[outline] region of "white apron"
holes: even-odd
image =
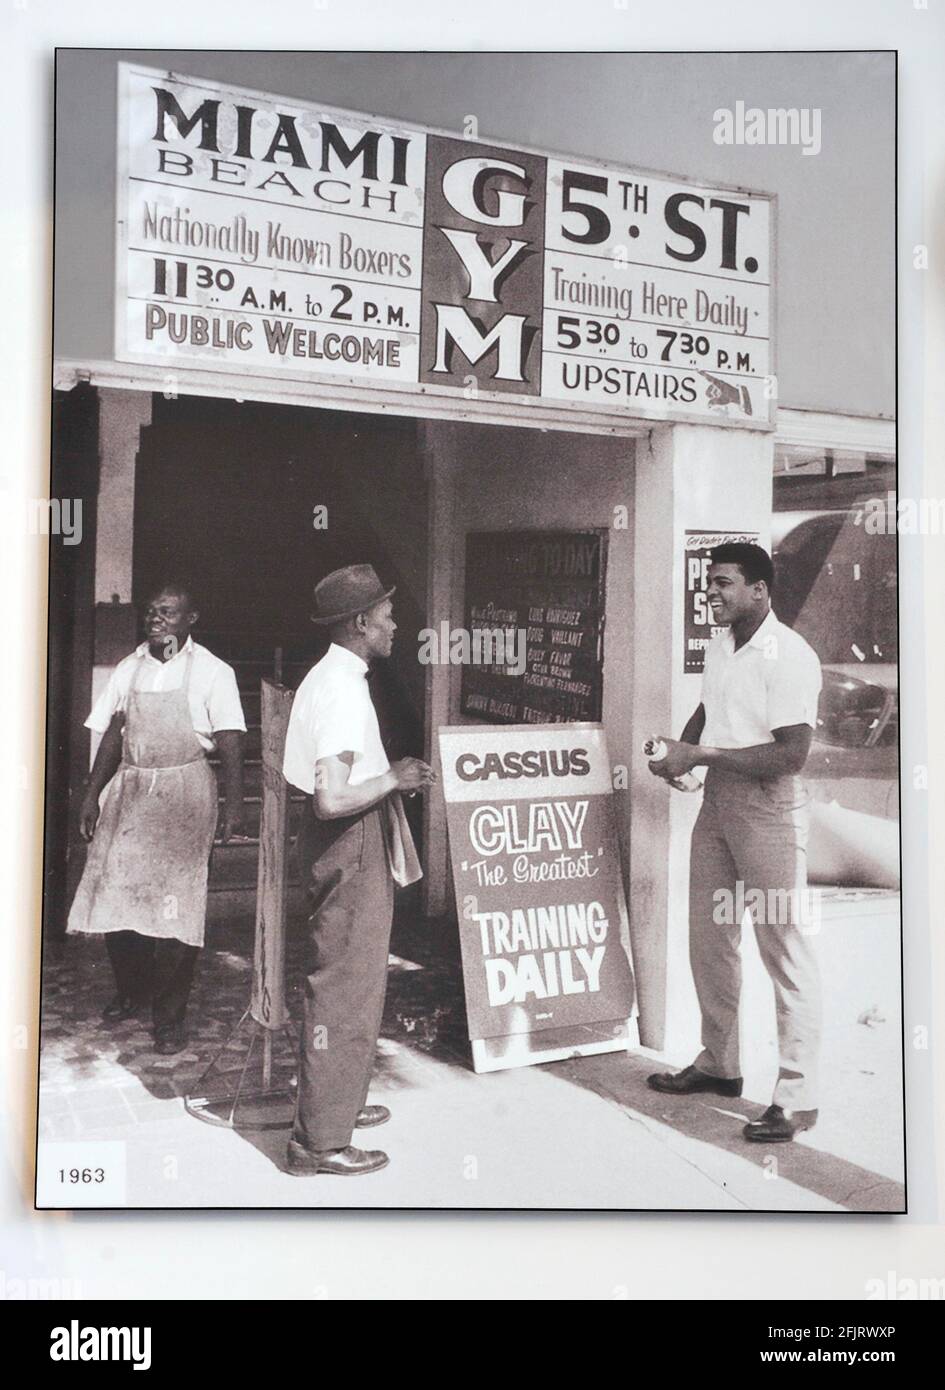
[[[206,909],[208,861],[217,823],[217,781],[193,728],[187,694],[193,653],[187,652],[183,684],[177,690],[146,692],[136,690],[140,667],[136,670],[126,703],[122,763],[105,790],[100,816],[68,920],[68,933],[100,933],[127,929],[149,937],[174,938],[191,945],[203,946]]]

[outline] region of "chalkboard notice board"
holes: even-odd
[[[467,536],[465,626],[472,639],[472,659],[462,665],[461,708],[463,714],[496,723],[557,723],[601,720],[606,531],[569,532],[532,530],[471,533]],[[477,660],[492,655],[486,642],[477,644],[477,633],[502,631],[506,642],[501,661]]]

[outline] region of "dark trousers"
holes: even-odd
[[[393,905],[393,888],[381,811],[375,807],[358,817],[319,822],[308,800],[300,829],[298,851],[303,883],[307,886],[310,910],[297,1105],[293,1137],[307,1148],[318,1151],[347,1147],[350,1142],[356,1116],[367,1096],[383,1014]]]
[[[151,1000],[153,1021],[155,1029],[181,1024],[184,1018],[200,948],[172,938],[154,938],[131,931],[106,932],[105,939],[119,994],[138,1000]]]

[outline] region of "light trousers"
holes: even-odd
[[[713,769],[707,775],[702,807],[693,832],[690,861],[690,959],[702,1017],[702,1050],[695,1064],[700,1070],[721,1078],[741,1077],[738,1018],[742,973],[740,946],[744,909],[750,912],[761,959],[773,984],[778,1036],[779,1071],[772,1102],[788,1111],[817,1108],[817,1073],[821,1028],[821,1000],[816,945],[819,917],[807,884],[808,796],[799,778],[787,776],[760,781]]]

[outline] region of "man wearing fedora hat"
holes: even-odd
[[[354,1175],[377,1171],[389,1162],[386,1153],[351,1146],[352,1130],[383,1124],[390,1116],[385,1106],[366,1104],[385,996],[394,886],[415,882],[421,872],[400,799],[433,783],[432,769],[420,759],[406,758],[390,765],[384,751],[367,679],[371,662],[390,657],[396,625],[392,615],[393,588],[385,588],[371,565],[358,564],[331,573],[315,586],[313,621],[328,628],[332,645],[302,681],[294,700],[287,732],[283,771],[287,781],[307,794],[298,844],[300,866],[310,905],[310,956],[306,977],[296,1115],[286,1163],[290,1173]]]

